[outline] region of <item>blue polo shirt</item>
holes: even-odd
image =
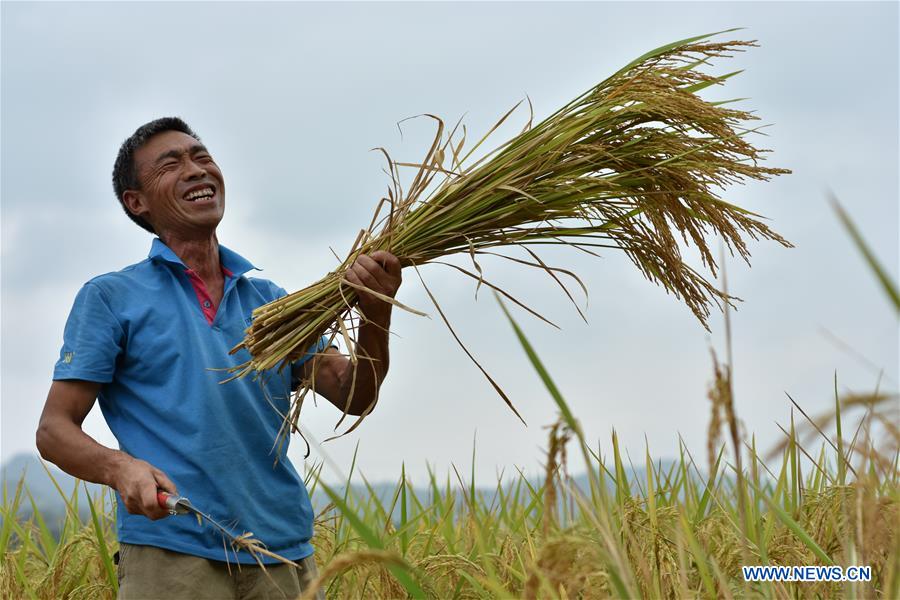
[[[238,365],[250,359],[245,349],[231,356],[228,352],[242,340],[254,309],[287,293],[269,280],[244,276],[255,267],[238,254],[220,245],[220,261],[226,278],[220,307],[214,311],[203,283],[165,244],[155,238],[147,260],[88,281],[78,293],[65,327],[64,342],[52,376],[54,380],[78,379],[102,383],[98,398],[103,416],[123,452],[159,467],[196,506],[223,524],[230,524],[235,535],[250,531],[273,552],[295,561],[312,554],[313,512],[305,484],[286,456],[287,442],[278,452],[272,447],[289,406],[291,383],[290,368],[279,374],[272,371],[255,381],[250,376],[222,384],[229,374],[214,369]],[[117,531],[121,542],[154,546],[211,559],[252,564],[255,560],[245,552],[234,553],[213,528],[188,515],[155,520],[129,513],[117,493]],[[325,337],[310,352],[325,348]]]

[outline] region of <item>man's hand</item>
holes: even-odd
[[[375,292],[393,298],[396,294],[402,281],[401,266],[397,257],[387,251],[376,251],[368,255],[360,255],[347,272],[345,276],[348,281],[354,284],[365,286]],[[359,307],[366,319],[386,325],[390,318],[392,305],[367,292],[356,289],[359,299]]]
[[[160,506],[157,497],[157,491],[161,489],[171,494],[177,495],[177,488],[163,472],[145,461],[134,458],[124,454],[124,459],[114,472],[111,484],[120,494],[129,513],[143,515],[152,520],[156,520],[169,516],[168,510]]]

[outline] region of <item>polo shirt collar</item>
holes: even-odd
[[[238,277],[251,270],[261,270],[237,253],[219,244],[220,256],[220,261],[223,267],[229,271],[233,276]],[[152,260],[163,260],[187,268],[179,257],[165,244],[158,237],[153,240],[148,257]]]

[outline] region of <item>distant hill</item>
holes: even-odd
[[[390,507],[399,482],[383,482],[371,484],[372,491],[387,511]],[[631,485],[632,493],[638,493],[641,488],[646,488],[647,471],[644,467],[635,468],[625,467],[625,473]],[[587,472],[571,476],[572,485],[584,495],[590,498],[590,484]],[[489,505],[495,501],[499,501],[496,485],[487,487],[476,487],[475,494]],[[314,510],[317,514],[328,505],[329,499],[321,487],[313,490],[311,498]],[[417,498],[425,507],[432,502],[432,490],[428,487],[415,485],[413,490]],[[350,494],[363,500],[370,496],[370,490],[363,484],[352,483]],[[674,460],[659,460],[655,467],[665,473],[676,464]],[[465,500],[462,496],[463,492],[457,483],[454,489],[456,506],[462,506]],[[516,479],[506,478],[503,483],[503,491],[506,495],[516,484]],[[528,481],[535,490],[540,490],[544,484],[543,478],[532,478]],[[614,483],[606,476],[607,490],[614,494]],[[392,518],[398,521],[400,509],[396,506]],[[564,500],[561,493],[557,495],[560,506]],[[439,491],[444,492],[443,486],[439,483]],[[523,493],[529,493],[523,483]],[[339,490],[342,494],[345,486],[340,486]],[[464,493],[470,493],[468,489]]]

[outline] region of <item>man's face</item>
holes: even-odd
[[[207,150],[197,139],[181,132],[167,131],[153,136],[135,152],[135,166],[141,190],[127,190],[122,197],[132,212],[143,217],[151,223],[159,235],[171,233],[186,235],[214,231],[224,215],[225,195],[223,175]]]

